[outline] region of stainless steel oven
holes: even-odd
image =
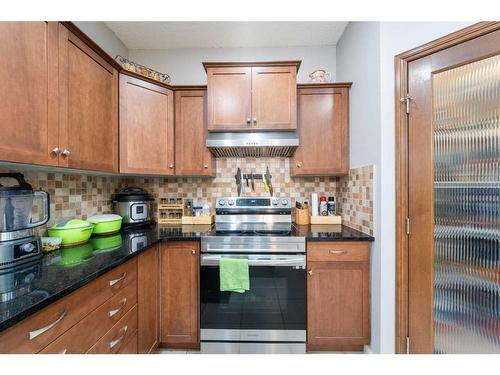
[[[270,228],[263,232],[260,225],[256,231],[246,222],[243,231],[235,227],[228,231],[224,225],[224,230],[216,230],[214,235],[202,237],[201,244],[200,316],[201,330],[201,351],[205,353],[305,353],[306,331],[306,261],[304,237],[294,237],[280,225],[279,231],[274,231]],[[248,259],[249,267],[250,290],[243,293],[220,291],[219,264],[221,258],[238,258]],[[238,206],[240,211],[243,204],[241,201]]]

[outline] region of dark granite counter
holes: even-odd
[[[105,237],[94,236],[87,244],[76,247],[59,250],[45,255],[38,261],[11,269],[0,271],[0,331],[4,330],[81,287],[100,276],[125,262],[156,243],[167,241],[198,241],[203,236],[214,234],[214,230],[212,226],[185,225],[176,227],[154,226],[136,229],[124,229],[118,234]],[[373,237],[344,226],[323,226],[295,226],[290,235],[305,237],[307,241],[327,240],[362,241],[373,241]],[[14,296],[10,301],[8,296]]]
[[[374,241],[374,237],[346,226],[342,225],[294,225],[292,235],[297,236],[302,236],[306,238],[306,241]]]

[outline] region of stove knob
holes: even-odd
[[[277,199],[273,199],[272,202],[272,204],[276,206],[277,204],[278,206],[279,200]]]
[[[286,199],[282,199],[281,203],[283,206],[287,206],[288,205],[288,201]]]
[[[229,199],[231,200],[228,200],[228,204],[231,206],[235,205],[234,204],[234,200],[233,199]]]
[[[224,199],[220,199],[222,200],[218,200],[220,201],[218,202],[220,206],[224,206],[226,202]]]

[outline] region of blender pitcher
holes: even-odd
[[[30,229],[44,224],[48,221],[50,216],[49,211],[49,196],[47,192],[42,190],[34,190],[30,184],[25,181],[23,174],[19,173],[0,173],[0,179],[7,178],[15,179],[18,185],[9,186],[5,186],[0,183],[0,232],[11,232],[21,230]],[[39,221],[32,222],[32,217],[33,201],[34,197],[38,197],[42,199],[42,206],[43,208],[42,217]]]

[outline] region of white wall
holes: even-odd
[[[120,55],[124,57],[128,57],[128,50],[118,37],[106,26],[104,22],[95,22],[74,22],[74,24],[84,32],[88,36],[94,41],[106,52],[114,59],[116,55]]]
[[[389,22],[373,23],[356,22],[350,23],[337,46],[337,71],[339,80],[354,80],[351,95],[351,157],[353,166],[375,164],[375,233],[376,241],[373,248],[372,277],[372,351],[376,353],[393,353],[395,348],[395,166],[394,79],[395,75],[394,56],[405,51],[426,43],[471,24],[466,22]],[[364,60],[374,61],[374,66],[369,66]],[[377,42],[375,35],[378,35],[378,52],[374,46]]]
[[[308,74],[319,68],[332,72],[335,79],[336,61],[336,46],[305,46],[303,47],[276,47],[254,48],[223,48],[189,49],[149,50],[129,50],[129,56],[131,60],[170,75],[172,84],[206,84],[206,74],[201,63],[205,61],[247,61],[296,60],[303,60],[297,76],[298,82],[308,82]]]
[[[351,169],[374,164],[374,233],[375,241],[372,245],[371,302],[372,329],[371,350],[376,353],[380,352],[381,322],[381,295],[380,282],[381,278],[380,223],[380,172],[381,146],[380,135],[380,26],[378,22],[350,22],[337,45],[337,77],[339,81],[353,81],[350,93],[350,159]]]

